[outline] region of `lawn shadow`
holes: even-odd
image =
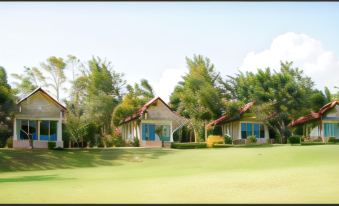
[[[136,162],[134,163],[142,162],[148,159],[156,159],[164,155],[175,152],[170,150],[164,150],[160,148],[155,149],[147,148],[120,149],[112,148],[107,149],[65,149],[60,151],[43,149],[23,150],[25,149],[17,150],[0,150],[0,172],[19,171],[46,170],[86,167],[109,166],[118,166],[128,162]]]
[[[27,182],[44,181],[62,180],[75,179],[73,178],[63,178],[56,175],[37,175],[35,176],[24,176],[18,177],[4,178],[0,178],[0,185],[1,183],[16,182]]]

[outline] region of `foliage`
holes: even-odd
[[[219,74],[215,71],[213,63],[212,65],[209,59],[199,55],[195,55],[192,59],[186,58],[187,65],[189,70],[187,74],[183,76],[183,80],[176,86],[174,91],[170,97],[170,105],[182,115],[191,119],[193,129],[195,138],[195,142],[197,142],[204,136],[203,132],[204,127],[209,120],[219,117],[222,113],[223,108],[221,93],[218,88],[218,84]]]
[[[288,143],[293,144],[300,144],[301,136],[290,136],[288,139]]]
[[[9,148],[13,148],[13,137],[9,137],[8,139],[7,137],[6,143],[6,147]]]
[[[286,142],[286,138],[291,134],[290,130],[287,126],[291,120],[306,114],[318,107],[318,110],[326,101],[325,96],[319,91],[314,89],[314,84],[311,79],[303,74],[303,71],[298,68],[292,68],[292,62],[281,62],[281,66],[279,71],[271,70],[270,68],[262,69],[258,69],[257,73],[249,72],[245,73],[241,72],[234,77],[228,76],[228,79],[224,83],[230,91],[229,94],[233,97],[231,98],[247,102],[254,101],[256,102],[256,106],[255,110],[258,118],[260,119],[277,133],[281,139],[282,142]]]
[[[225,148],[234,147],[234,145],[226,143],[224,144],[213,144],[213,148]]]
[[[208,137],[206,142],[208,147],[212,147],[215,144],[222,144],[224,143],[224,139],[223,136],[217,135],[212,135],[208,136]]]
[[[194,142],[190,143],[173,143],[175,142],[171,143],[171,148],[180,149],[190,149],[203,148],[207,148],[207,144],[205,143],[200,143],[202,142],[198,143]]]
[[[60,90],[63,89],[63,85],[66,81],[66,77],[64,71],[66,67],[66,64],[63,58],[59,57],[51,56],[46,61],[46,63],[41,63],[41,65],[42,69],[49,75],[46,77],[47,83],[48,81],[47,86],[53,88],[56,94],[57,99],[59,100],[60,96]]]
[[[227,144],[232,144],[232,137],[226,134],[225,136],[224,134],[224,143]]]
[[[54,149],[56,146],[56,142],[52,141],[49,141],[48,144],[48,149]]]
[[[12,118],[15,106],[14,102],[15,100],[12,89],[11,88],[7,81],[7,74],[4,68],[0,66],[0,147],[4,147],[6,145],[6,141],[12,134],[12,125],[13,123]]]
[[[131,145],[135,147],[139,147],[140,145],[139,139],[136,137],[135,136],[131,142]]]
[[[123,97],[122,102],[114,109],[113,114],[113,125],[118,126],[121,121],[128,116],[132,115],[134,112],[154,97],[154,93],[153,89],[146,79],[142,79],[140,83],[141,84],[135,83],[133,88],[131,85],[127,85],[127,90],[128,90],[127,94]]]
[[[325,145],[325,143],[321,142],[302,142],[301,145],[309,146],[316,145]]]
[[[247,143],[252,144],[257,142],[257,140],[256,136],[252,135],[254,136],[248,136],[247,139]]]
[[[337,142],[336,137],[329,137],[328,140],[329,143],[336,143]]]

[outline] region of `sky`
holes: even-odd
[[[293,61],[295,66],[300,68],[314,80],[316,88],[323,90],[326,85],[334,92],[339,83],[339,2],[201,2],[42,2],[0,2],[0,66],[4,67],[8,73],[10,83],[15,82],[10,73],[22,73],[25,67],[38,66],[50,56],[57,56],[66,58],[69,53],[86,62],[94,55],[111,61],[114,69],[122,73],[129,84],[133,84],[144,78],[148,80],[154,88],[156,94],[168,102],[169,96],[177,83],[188,70],[185,58],[198,54],[208,57],[222,76],[233,75],[240,71],[255,71],[259,68],[270,67],[277,70],[281,61]],[[67,97],[67,93],[63,93],[63,97]],[[71,78],[70,72],[66,75]]]

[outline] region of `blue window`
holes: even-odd
[[[263,124],[253,123],[241,123],[241,137],[242,139],[246,139],[248,136],[252,136],[253,135],[257,137],[255,138],[265,138],[265,133],[264,126]]]
[[[324,136],[327,137],[335,137],[339,138],[339,124],[337,123],[324,123]]]

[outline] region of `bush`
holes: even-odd
[[[250,144],[256,143],[257,141],[256,136],[248,136],[247,138],[247,142]]]
[[[295,135],[297,136],[290,136],[288,139],[288,143],[293,144],[300,144],[301,136]]]
[[[171,143],[171,148],[180,149],[190,149],[203,148],[207,148],[207,144],[205,143]]]
[[[135,137],[134,137],[132,141],[131,142],[132,146],[137,147],[141,146],[140,145],[139,139]]]
[[[52,150],[54,150],[61,151],[65,149],[61,147],[57,147]]]
[[[227,135],[224,135],[224,143],[227,144],[232,144],[232,139],[229,135],[225,134]]]
[[[48,149],[54,149],[56,146],[56,142],[49,141],[48,144]]]
[[[112,138],[112,142],[113,146],[117,147],[121,147],[125,146],[124,141],[121,136],[117,136]]]
[[[207,145],[208,147],[212,147],[214,143],[215,144],[223,144],[224,142],[224,138],[222,136],[216,135],[210,135],[209,137],[208,135],[207,141]]]
[[[13,148],[13,137],[8,137],[10,138],[7,138],[6,142],[6,146],[9,148]]]
[[[246,143],[246,139],[236,139],[232,141],[234,145],[241,144],[245,144]]]
[[[336,141],[336,137],[329,137],[328,142],[329,143],[334,143],[335,145]]]
[[[234,147],[234,145],[230,144],[215,144],[214,143],[213,148],[225,148]]]
[[[302,142],[301,145],[306,145],[304,146],[311,145],[324,145],[324,143],[322,142]]]

